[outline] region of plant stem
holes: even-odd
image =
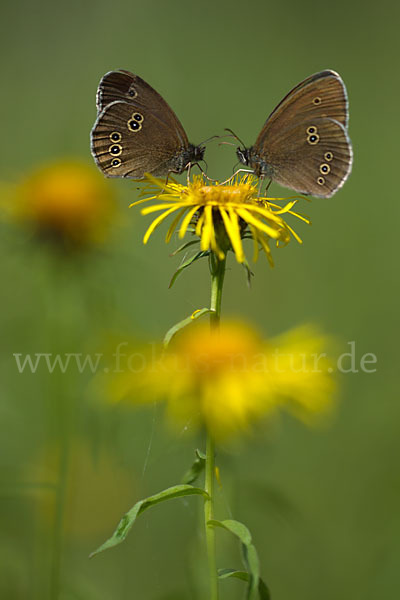
[[[226,264],[226,258],[219,260],[213,253],[210,258],[212,282],[211,289],[211,305],[210,307],[213,312],[211,314],[211,324],[212,328],[218,328],[220,321],[222,293]]]
[[[215,529],[207,523],[214,518],[214,484],[215,462],[215,450],[214,441],[209,433],[207,433],[206,455],[205,478],[205,490],[209,496],[204,505],[205,526],[208,560],[210,583],[210,600],[218,600],[219,596],[218,581],[218,575],[216,561]],[[218,329],[220,321],[222,291],[226,264],[226,259],[220,260],[212,253],[210,260],[212,282],[211,289],[211,308],[213,311],[210,317],[211,328],[214,330]]]
[[[218,583],[218,577],[216,559],[215,530],[213,526],[208,525],[208,522],[214,518],[214,481],[215,459],[215,452],[214,443],[210,435],[211,434],[207,434],[206,458],[205,475],[205,490],[209,495],[209,499],[205,500],[204,508],[206,540],[207,550],[210,585],[210,600],[218,600],[219,596]]]

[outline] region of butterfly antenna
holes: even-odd
[[[209,142],[212,140],[217,139],[218,139],[222,136],[216,135],[214,135],[212,136],[199,144],[200,146]]]
[[[225,128],[224,130],[227,131],[229,131],[232,136],[244,147],[246,147],[246,146],[242,140],[229,128]]]
[[[219,145],[225,145],[236,146],[236,144],[229,142],[221,142],[217,145],[221,146]]]

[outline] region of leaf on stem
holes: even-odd
[[[191,246],[199,243],[199,241],[200,240],[197,239],[193,240],[186,242],[178,247],[177,249],[172,252],[170,256],[172,257],[177,255],[179,253]]]
[[[169,286],[169,288],[171,288],[175,282],[177,278],[182,272],[182,271],[188,267],[197,260],[201,258],[205,257],[209,255],[209,251],[199,251],[181,264],[175,272],[171,279]]]
[[[196,458],[189,470],[185,474],[182,480],[182,484],[193,484],[197,479],[203,471],[205,467],[206,455],[197,448],[195,452],[196,454]]]
[[[177,485],[166,489],[159,493],[139,501],[123,516],[112,536],[89,556],[92,557],[101,552],[117,545],[121,543],[126,537],[133,525],[139,515],[149,508],[159,503],[172,499],[192,495],[200,495],[206,498],[210,496],[201,488],[194,487],[190,485]]]
[[[222,521],[214,520],[209,521],[209,525],[225,529],[234,535],[240,540],[242,547],[243,558],[248,574],[247,600],[256,600],[259,595],[259,583],[260,579],[259,572],[259,561],[256,549],[252,542],[252,537],[248,528],[241,522],[234,520],[226,520]]]
[[[238,571],[234,569],[220,569],[218,572],[219,579],[236,578],[245,582],[249,582],[250,577],[248,572],[244,571]],[[264,581],[260,578],[259,580],[258,591],[259,600],[271,600],[270,592],[267,586]]]
[[[195,311],[190,316],[183,320],[177,323],[169,329],[164,338],[163,343],[164,349],[166,349],[174,335],[180,330],[190,324],[195,320],[208,313],[213,312],[210,308],[203,308]]]

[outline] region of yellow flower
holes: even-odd
[[[169,242],[174,232],[179,228],[179,237],[183,238],[188,230],[200,238],[200,248],[204,251],[210,250],[217,254],[219,259],[223,259],[229,249],[233,250],[239,263],[246,262],[242,240],[252,238],[254,243],[254,253],[253,260],[257,260],[260,247],[264,251],[271,265],[273,264],[269,243],[271,239],[278,244],[287,244],[292,236],[301,243],[301,239],[284,220],[282,215],[291,214],[308,223],[308,219],[296,213],[292,209],[300,197],[289,199],[283,207],[275,203],[286,199],[258,197],[257,177],[246,175],[242,178],[236,177],[227,184],[205,184],[203,177],[196,177],[194,181],[185,186],[175,182],[166,182],[146,175],[152,185],[145,189],[154,192],[152,196],[135,202],[131,206],[155,200],[157,204],[141,209],[144,215],[161,211],[160,215],[152,222],[144,237],[145,245],[155,229],[170,215],[175,214],[166,236],[166,242]],[[157,187],[163,191],[157,193]]]
[[[92,167],[77,161],[63,161],[41,167],[29,175],[12,189],[3,185],[3,196],[2,206],[14,222],[29,224],[40,234],[73,245],[82,245],[103,242],[116,208],[115,198],[109,183]],[[6,191],[6,202],[3,198]]]
[[[135,404],[164,400],[170,420],[180,426],[188,424],[206,427],[215,438],[222,439],[250,429],[251,423],[274,413],[280,408],[284,408],[306,421],[312,421],[317,415],[326,414],[332,406],[335,386],[331,373],[332,369],[330,361],[321,353],[329,341],[311,327],[298,328],[282,337],[265,341],[252,329],[242,323],[227,323],[218,331],[210,331],[209,325],[191,325],[174,339],[169,349],[157,360],[148,353],[135,353],[135,361],[127,359],[128,368],[120,368],[108,387],[111,398],[116,401],[123,400]]]

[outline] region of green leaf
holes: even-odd
[[[170,342],[173,337],[177,332],[202,316],[214,311],[208,308],[203,308],[198,310],[197,310],[191,315],[185,319],[179,322],[169,329],[164,338],[163,345],[166,350]]]
[[[219,569],[218,572],[218,578],[221,579],[231,578],[235,578],[248,582],[249,578],[249,574],[247,572],[243,571],[238,571],[234,569],[231,569],[227,568],[225,569]]]
[[[149,508],[159,503],[172,499],[192,495],[201,495],[206,498],[210,496],[201,488],[194,487],[190,485],[177,485],[164,490],[159,493],[139,501],[123,516],[112,536],[89,556],[92,557],[101,552],[117,545],[121,543],[126,537],[133,525],[139,515]]]
[[[250,578],[249,573],[245,571],[238,571],[234,569],[220,569],[218,572],[218,577],[221,579],[232,578],[236,578],[245,582],[249,582]],[[267,586],[263,580],[259,578],[258,591],[259,600],[271,600],[270,592]]]
[[[247,287],[251,288],[251,283],[252,283],[251,279],[254,274],[251,270],[247,260],[245,259],[243,263],[242,264],[246,272]]]
[[[185,474],[182,480],[182,483],[187,484],[193,484],[201,474],[205,467],[205,463],[206,457],[204,453],[197,449],[195,452],[196,454],[196,458],[191,467]]]
[[[186,242],[173,251],[170,256],[174,256],[181,252],[187,248],[195,244],[197,244],[199,243],[199,239],[194,239],[196,240],[193,240]]]
[[[169,288],[171,288],[175,282],[177,278],[182,272],[182,271],[188,267],[194,262],[199,259],[209,255],[209,251],[199,251],[181,264],[175,272],[173,276],[170,281]]]
[[[244,562],[250,577],[249,582],[247,597],[250,600],[256,599],[257,595],[260,574],[259,571],[259,561],[257,552],[253,544],[249,544],[248,546],[242,545],[242,547]]]
[[[252,542],[251,534],[248,528],[242,523],[235,520],[226,520],[222,521],[212,520],[207,524],[224,528],[235,535],[239,539],[242,544],[242,549],[244,562],[249,575],[247,594],[247,600],[254,600],[258,597],[259,577],[259,561],[256,549]]]
[[[232,533],[246,546],[250,545],[252,541],[251,533],[246,526],[242,523],[238,521],[234,520],[228,520],[220,521],[216,520],[212,520],[207,523],[214,526],[215,526],[224,528]]]
[[[260,578],[259,583],[259,596],[260,600],[271,600],[271,594],[269,589],[265,582]]]

